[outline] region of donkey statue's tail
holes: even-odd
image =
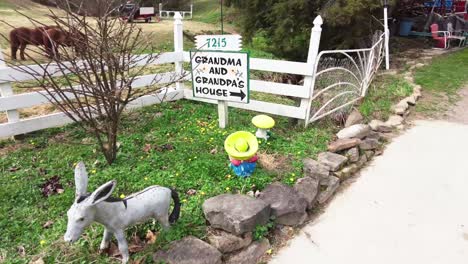
[[[171,189],[171,196],[174,201],[174,207],[169,217],[169,222],[172,224],[176,222],[179,218],[180,214],[180,207],[181,205],[178,193],[173,189]]]

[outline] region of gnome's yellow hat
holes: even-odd
[[[225,141],[224,145],[225,149],[229,156],[235,159],[240,160],[247,160],[253,157],[257,153],[258,149],[258,142],[256,137],[252,133],[244,131],[238,131],[228,136]]]

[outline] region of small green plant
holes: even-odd
[[[253,233],[253,239],[255,240],[259,240],[265,237],[274,226],[274,222],[271,222],[271,221],[264,225],[257,225]]]

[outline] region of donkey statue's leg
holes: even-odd
[[[167,213],[166,214],[160,215],[156,215],[155,217],[160,223],[165,230],[169,229],[170,228],[169,217]]]
[[[113,234],[106,228],[105,228],[104,232],[103,239],[100,246],[100,250],[104,250],[108,248],[110,244],[110,240],[111,240]]]
[[[129,255],[128,246],[125,236],[125,234],[123,230],[119,230],[115,232],[115,236],[118,242],[118,247],[120,252],[122,256],[122,263],[127,263],[129,259]]]

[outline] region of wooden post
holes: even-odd
[[[0,95],[1,97],[5,97],[12,96],[14,93],[12,89],[11,84],[10,82],[6,82],[4,83],[0,83]],[[16,110],[7,110],[6,113],[8,121],[8,123],[12,123],[17,122],[20,120],[19,112]],[[0,69],[8,67],[7,66],[5,62],[3,54],[2,49],[0,49]]]
[[[384,28],[385,38],[385,56],[386,66],[386,70],[389,70],[390,68],[390,63],[389,44],[389,38],[390,36],[388,24],[388,5],[387,1],[385,1],[384,8],[384,24],[385,30]]]
[[[175,71],[177,75],[177,79],[181,77],[183,73],[183,27],[182,17],[180,13],[181,12],[176,12],[174,16],[174,51],[178,53],[180,53],[180,61],[175,62]],[[176,82],[176,89],[178,90],[182,90],[184,89],[183,84],[182,82]]]
[[[228,124],[228,103],[225,101],[219,100],[218,103],[218,111],[219,123],[219,127],[225,129]]]
[[[313,22],[314,26],[311,31],[311,34],[307,62],[307,66],[310,71],[310,75],[306,76],[304,79],[304,86],[308,93],[308,98],[302,99],[300,107],[306,111],[305,116],[305,127],[309,124],[310,113],[313,93],[314,89],[315,81],[315,71],[319,50],[322,28],[323,20],[320,15],[315,18]]]

